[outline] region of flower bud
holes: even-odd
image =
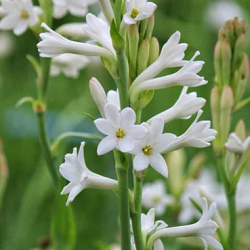
[[[139,46],[137,62],[137,75],[138,75],[147,68],[149,56],[149,52],[150,46],[149,42],[147,40],[143,40],[140,44]]]
[[[223,85],[230,85],[231,81],[231,62],[232,54],[230,44],[226,41],[225,40],[222,44],[222,69]]]
[[[240,34],[240,35],[237,39],[235,45],[233,59],[233,67],[232,69],[233,71],[237,69],[240,65],[242,61],[243,55],[246,48],[247,39],[245,34]]]
[[[220,85],[222,85],[223,81],[222,74],[222,42],[220,40],[216,43],[214,53],[214,63],[216,78],[216,82]]]
[[[103,13],[106,19],[110,24],[114,18],[114,15],[110,0],[100,0],[99,2]]]
[[[85,39],[89,39],[88,35],[84,31],[86,24],[82,23],[66,23],[68,24],[64,24],[56,29],[56,33],[57,31],[60,35],[68,37],[79,40]]]
[[[144,38],[145,39],[146,30],[147,30],[148,19],[145,19],[141,21],[140,24],[139,32],[140,36],[140,40],[141,42]]]
[[[231,121],[231,115],[234,101],[232,88],[228,86],[224,86],[223,90],[222,91],[220,107],[220,135],[222,146],[226,142],[229,133]]]
[[[148,62],[148,66],[150,65],[158,59],[160,50],[159,46],[159,42],[158,42],[157,38],[153,37],[150,40],[150,49]]]
[[[149,41],[151,39],[153,30],[154,28],[154,15],[152,15],[152,16],[148,18],[148,22],[146,31],[145,38],[146,39]]]
[[[245,122],[242,120],[240,120],[237,124],[235,128],[235,132],[242,141],[244,141],[246,137],[246,131]]]

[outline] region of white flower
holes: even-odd
[[[44,23],[41,25],[49,32],[43,33],[41,33],[40,36],[42,40],[43,41],[39,42],[37,46],[41,57],[53,57],[58,56],[62,54],[69,53],[90,56],[100,56],[108,58],[112,60],[113,56],[109,51],[104,48],[100,47],[99,46],[90,44],[71,41],[67,39],[51,29]]]
[[[56,76],[60,74],[60,72],[62,72],[68,77],[77,78],[79,75],[79,71],[85,67],[89,64],[89,61],[87,57],[79,55],[71,54],[62,54],[62,55],[55,57],[52,59],[51,70],[50,74],[53,76]]]
[[[161,154],[173,141],[177,137],[174,135],[169,133],[163,134],[164,125],[164,121],[159,118],[155,118],[152,122],[151,126],[145,123],[141,124],[148,129],[148,133],[145,137],[138,141],[136,141],[133,149],[130,153],[135,155],[133,162],[134,168],[136,171],[141,171],[145,169],[150,165],[158,172],[165,177],[169,176],[168,175],[168,170],[166,162],[164,158]]]
[[[153,78],[159,74],[160,72],[166,68],[177,67],[185,65],[187,63],[183,59],[185,55],[184,51],[186,50],[188,45],[184,43],[179,44],[180,39],[181,35],[179,31],[178,31],[174,33],[164,45],[161,51],[159,58],[153,63],[136,78],[132,84],[130,88],[130,94],[133,90],[139,83],[144,82]]]
[[[216,177],[211,170],[204,169],[200,174],[197,179],[190,179],[187,184],[183,193],[180,200],[182,205],[182,209],[179,215],[178,219],[181,224],[186,223],[199,216],[199,213],[190,200],[192,199],[201,206],[200,192],[200,188],[205,189],[210,196],[212,201],[216,203],[219,210],[227,209],[227,201],[225,195],[223,186],[218,182],[216,181]]]
[[[73,15],[75,16],[79,16],[80,17],[85,16],[88,10],[88,5],[97,2],[96,0],[92,1],[82,0],[53,0],[54,6],[54,10],[53,17],[56,18],[61,18],[67,14],[68,12]]]
[[[93,98],[103,118],[105,118],[105,115],[104,108],[107,103],[110,103],[117,107],[118,110],[120,110],[120,102],[118,90],[117,91],[111,90],[106,94],[101,84],[96,78],[92,77],[89,82],[90,91]]]
[[[15,35],[20,35],[24,33],[28,28],[33,26],[38,23],[39,19],[39,15],[42,14],[42,10],[38,7],[34,7],[31,0],[3,0],[1,1],[3,10],[5,14],[5,15],[0,22],[0,29],[7,30],[12,30],[12,28]]]
[[[231,133],[229,136],[227,143],[225,145],[226,149],[231,152],[234,153],[239,154],[243,154],[247,149],[250,143],[250,136],[246,138],[244,142],[238,137],[236,133]]]
[[[99,43],[105,48],[110,51],[113,55],[116,55],[115,50],[114,51],[112,40],[110,34],[110,28],[108,24],[100,18],[97,17],[90,13],[88,15],[87,13],[86,20],[87,24],[84,28],[84,30],[91,40],[95,41],[95,42]]]
[[[102,140],[98,146],[97,151],[98,155],[103,155],[116,148],[122,152],[126,152],[131,151],[134,146],[135,140],[143,138],[146,134],[148,132],[146,128],[140,125],[135,125],[136,119],[136,114],[132,109],[128,107],[119,112],[118,108],[109,102],[104,108],[105,118],[99,118],[94,122],[98,130],[107,136]]]
[[[109,24],[111,23],[114,18],[114,14],[112,6],[110,0],[99,0],[99,3],[101,7],[102,11],[102,13],[105,17],[105,18]]]
[[[164,214],[166,210],[166,206],[172,203],[174,201],[173,200],[172,196],[168,195],[166,192],[166,186],[164,182],[160,180],[150,184],[146,184],[143,186],[142,195],[142,203],[144,207],[149,208],[155,208],[156,215],[160,215],[159,216]]]
[[[180,136],[172,143],[170,147],[165,150],[165,152],[167,152],[175,150],[183,147],[187,147],[202,148],[207,147],[211,145],[210,141],[214,140],[217,133],[217,131],[213,129],[210,129],[211,123],[210,121],[198,121],[203,112],[204,111],[200,110],[197,115],[197,116],[194,121],[185,133]]]
[[[171,227],[159,230],[153,234],[150,238],[148,242],[148,246],[150,246],[158,239],[162,237],[190,237],[195,236],[200,238],[203,242],[205,249],[207,250],[209,245],[213,246],[214,248],[222,250],[223,248],[221,244],[213,237],[218,227],[218,226],[215,221],[211,219],[215,212],[216,208],[216,204],[212,203],[210,207],[208,208],[207,200],[204,198],[202,199],[203,205],[203,213],[201,219],[197,222],[193,224],[184,226],[175,227]]]
[[[191,117],[194,113],[196,113],[205,105],[206,101],[204,98],[197,98],[197,94],[198,93],[194,92],[187,94],[188,87],[184,87],[177,101],[172,107],[161,113],[155,116],[148,121],[149,123],[153,121],[151,120],[157,117],[160,118],[164,119],[164,123],[167,123],[175,119],[187,119]]]
[[[7,57],[8,56],[12,54],[15,48],[15,42],[13,36],[7,32],[1,32],[0,35],[0,54],[1,58]]]
[[[148,18],[153,15],[154,12],[157,7],[157,5],[151,2],[147,2],[147,0],[126,0],[126,8],[127,12],[124,16],[123,19],[125,23],[130,25],[132,24],[136,24],[136,22]]]
[[[65,163],[61,164],[59,170],[61,175],[70,182],[68,185],[63,188],[61,194],[69,194],[68,199],[66,205],[68,206],[82,190],[87,188],[100,189],[109,190],[118,188],[118,182],[116,181],[91,172],[87,167],[85,163],[84,156],[84,148],[85,142],[82,142],[79,151],[77,155],[77,148],[74,148],[73,153],[65,155]]]

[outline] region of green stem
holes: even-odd
[[[116,163],[116,170],[118,179],[119,187],[120,209],[120,214],[121,236],[121,250],[131,250],[130,233],[130,224],[129,203],[129,198],[128,177],[128,170],[129,164],[127,155],[117,150],[114,150],[114,155]]]
[[[42,112],[37,112],[36,114],[38,127],[39,137],[40,142],[45,160],[52,178],[55,185],[57,185],[59,179],[58,177],[58,173],[55,167],[53,159],[51,154],[50,147],[47,136],[45,125],[44,113]]]
[[[135,213],[131,214],[132,223],[134,236],[135,240],[136,249],[138,250],[142,250],[144,249],[143,244],[143,240],[141,228],[141,209],[142,195],[142,191],[143,179],[139,178],[134,174],[134,193],[135,209]]]
[[[47,58],[41,58],[41,63],[42,71],[39,89],[39,99],[42,101],[44,101],[45,98],[47,93],[48,84],[49,80],[50,72],[51,59]]]

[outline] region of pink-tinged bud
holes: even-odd
[[[222,91],[220,107],[220,131],[221,145],[224,146],[224,145],[227,140],[230,129],[231,121],[231,115],[234,101],[233,92],[230,86],[224,86],[223,90]]]
[[[232,54],[230,44],[226,41],[225,40],[222,44],[222,69],[223,85],[230,85],[231,83],[231,64]]]
[[[149,52],[150,46],[149,42],[147,40],[143,40],[140,44],[139,46],[137,62],[137,75],[138,75],[147,68],[149,56]]]
[[[222,71],[222,41],[219,40],[216,44],[215,46],[214,53],[214,65],[216,78],[216,82],[218,85],[222,85],[223,84]]]
[[[1,207],[3,197],[7,183],[8,177],[8,168],[6,158],[3,149],[2,142],[0,139],[0,205]]]
[[[148,18],[148,22],[146,31],[145,38],[146,39],[149,41],[151,39],[154,27],[154,23],[155,23],[154,19],[154,15],[152,15],[152,16]]]
[[[241,64],[244,52],[246,48],[247,38],[245,34],[240,34],[236,41],[234,49],[233,62],[233,71],[237,69],[238,69]]]
[[[158,59],[160,50],[159,43],[157,39],[158,38],[152,37],[150,40],[150,49],[148,62],[148,66],[149,66]]]
[[[240,120],[237,124],[235,128],[235,132],[242,141],[244,141],[246,137],[246,131],[245,122],[242,120]]]

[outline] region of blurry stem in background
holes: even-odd
[[[49,58],[41,58],[41,66],[42,70],[41,79],[39,83],[39,99],[42,101],[44,101],[46,97],[48,85],[49,80],[50,72],[51,59]]]

